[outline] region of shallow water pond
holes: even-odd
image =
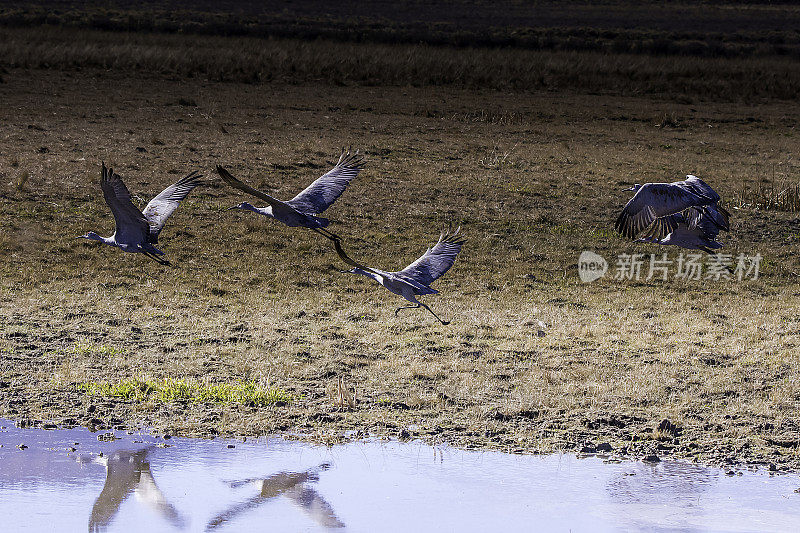
[[[676,462],[645,463],[637,462],[606,463],[595,457],[580,459],[571,455],[523,456],[489,452],[473,452],[413,443],[373,441],[354,443],[327,448],[277,438],[241,440],[164,439],[147,434],[116,432],[115,438],[83,429],[61,430],[21,429],[0,418],[0,515],[3,521],[2,531],[304,531],[340,530],[369,532],[389,531],[797,531],[800,520],[800,476],[743,471],[737,473]]]

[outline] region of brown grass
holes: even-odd
[[[773,175],[771,181],[761,180],[754,186],[744,186],[734,195],[734,205],[760,210],[775,210],[789,212],[800,212],[800,184],[787,179],[776,180],[773,169]]]
[[[711,57],[759,57],[780,55],[797,58],[800,51],[800,38],[796,31],[800,21],[800,9],[790,3],[751,4],[735,0],[716,0],[711,9],[706,1],[686,0],[678,3],[620,0],[559,2],[551,0],[524,2],[509,0],[392,1],[374,2],[365,10],[363,2],[342,0],[332,3],[315,0],[298,0],[291,3],[264,1],[173,0],[168,6],[149,0],[125,0],[99,4],[87,2],[77,4],[58,0],[7,0],[0,7],[0,25],[15,27],[57,26],[85,30],[215,36],[241,36],[366,43],[443,45],[464,47],[498,47],[558,51],[579,51]]]
[[[10,68],[67,69],[94,68],[119,72],[252,83],[276,81],[294,83],[323,82],[339,85],[388,86],[449,86],[465,88],[525,91],[569,91],[636,95],[652,94],[687,103],[706,100],[747,101],[757,98],[794,99],[800,90],[800,63],[788,57],[730,58],[679,56],[654,56],[581,51],[545,51],[497,48],[458,48],[424,45],[392,44],[363,45],[330,41],[308,41],[289,39],[226,38],[210,36],[192,37],[176,35],[120,33],[46,27],[30,29],[5,29],[0,36],[0,56]]]
[[[130,77],[114,73],[14,69],[1,89],[0,134],[38,187],[22,195],[2,179],[0,281],[0,415],[104,425],[156,426],[181,434],[301,432],[336,440],[351,428],[382,435],[400,434],[513,451],[550,451],[609,441],[618,453],[673,455],[711,462],[762,461],[797,469],[797,448],[769,444],[797,440],[799,410],[798,231],[792,213],[735,209],[725,251],[764,256],[758,281],[621,281],[608,277],[589,285],[578,281],[576,263],[579,252],[591,248],[613,262],[617,253],[668,251],[629,243],[614,235],[611,224],[628,195],[619,190],[632,182],[678,179],[689,172],[702,176],[727,199],[744,183],[754,185],[764,166],[790,161],[795,151],[796,106],[775,101],[758,105],[706,102],[702,106],[647,97],[512,93],[444,87],[339,87],[322,83],[256,85]],[[331,165],[342,144],[360,148],[370,157],[367,168],[328,213],[352,256],[378,268],[399,269],[422,253],[446,223],[460,223],[470,240],[452,270],[434,285],[442,294],[425,300],[453,324],[445,328],[420,311],[393,316],[400,299],[365,279],[340,274],[338,259],[324,238],[226,209],[243,199],[212,176],[214,164],[223,163],[245,181],[269,183],[275,196],[288,199]],[[175,268],[164,268],[138,256],[71,239],[92,229],[110,235],[114,225],[97,185],[100,160],[114,165],[133,193],[148,198],[191,169],[203,170],[211,184],[194,192],[171,219],[160,240]],[[284,391],[296,400],[285,406],[252,407],[235,404],[131,403],[112,398],[100,400],[75,391],[79,382],[113,383],[134,378],[156,382],[175,378],[210,383],[254,382]],[[358,390],[357,401],[332,405],[330,386]],[[663,443],[655,428],[666,418],[681,428],[680,436]]]

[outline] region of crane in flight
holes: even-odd
[[[659,183],[637,184],[625,190],[637,191],[627,203],[616,221],[615,228],[621,234],[638,242],[646,242],[665,245],[675,245],[688,249],[699,249],[712,255],[723,245],[716,240],[720,231],[729,231],[729,212],[717,204],[722,199],[711,187],[698,177],[688,174],[686,180],[670,183]]]
[[[322,213],[339,198],[350,182],[358,175],[364,164],[364,159],[357,151],[353,154],[343,150],[337,163],[334,167],[290,200],[282,201],[249,186],[234,177],[224,168],[218,165],[216,170],[223,180],[231,186],[265,201],[270,205],[262,208],[256,207],[247,202],[243,202],[231,208],[249,211],[275,219],[291,227],[306,227],[334,241],[339,241],[339,237],[326,229],[330,221],[326,218],[315,216]]]
[[[149,202],[141,212],[132,202],[130,193],[119,175],[102,162],[100,183],[104,198],[115,219],[115,232],[109,237],[103,237],[92,231],[76,238],[98,241],[131,253],[141,253],[162,265],[171,264],[159,257],[165,253],[154,246],[158,243],[158,237],[168,219],[193,189],[201,184],[201,175],[194,171],[166,188]]]
[[[438,291],[430,287],[431,283],[447,272],[453,264],[465,241],[458,228],[454,233],[443,232],[435,245],[429,249],[420,257],[401,271],[391,272],[370,268],[355,261],[348,257],[342,248],[339,240],[333,241],[337,253],[343,262],[355,268],[341,272],[359,274],[373,279],[393,293],[403,297],[414,305],[396,308],[395,316],[403,309],[414,309],[423,307],[445,326],[451,322],[440,319],[429,306],[415,299],[417,295],[437,294]]]

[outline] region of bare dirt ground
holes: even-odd
[[[175,434],[206,436],[290,432],[327,442],[373,434],[516,452],[599,451],[624,456],[658,455],[719,464],[762,463],[779,470],[800,470],[800,285],[800,221],[799,214],[735,208],[738,191],[798,176],[795,156],[800,112],[794,102],[682,103],[659,98],[397,87],[215,83],[159,77],[132,79],[98,70],[54,71],[11,69],[0,86],[0,351],[0,417],[94,427],[148,427]],[[705,178],[727,200],[734,216],[725,251],[763,256],[759,280],[614,280],[612,274],[618,253],[678,253],[630,243],[613,234],[613,220],[631,194],[619,190],[634,182],[678,180],[690,172]],[[382,269],[401,269],[434,242],[443,225],[460,223],[469,240],[453,269],[434,285],[442,293],[425,300],[453,324],[445,328],[420,310],[393,315],[403,301],[366,279],[345,275],[329,243],[316,234],[227,209],[245,199],[212,175],[215,163],[280,198],[289,198],[329,168],[344,145],[367,153],[368,166],[327,214],[353,256]],[[133,193],[146,200],[192,169],[203,171],[210,185],[195,191],[170,220],[160,239],[174,268],[73,238],[92,230],[110,236],[114,224],[98,186],[100,160],[115,167]],[[128,379],[182,378],[208,384],[252,381],[290,393],[293,401],[264,407],[87,396],[82,383],[112,383]],[[612,263],[609,276],[588,285],[578,281],[577,258],[581,250],[594,250]],[[333,405],[339,377],[356,395],[355,407]]]

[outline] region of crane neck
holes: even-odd
[[[267,206],[263,208],[259,208],[252,205],[248,203],[244,203],[241,207],[242,209],[247,210],[266,216],[274,218],[272,210],[272,206]]]
[[[353,273],[356,273],[372,279],[380,283],[380,276],[372,272],[364,270],[364,269],[358,267],[354,267],[352,270]]]

